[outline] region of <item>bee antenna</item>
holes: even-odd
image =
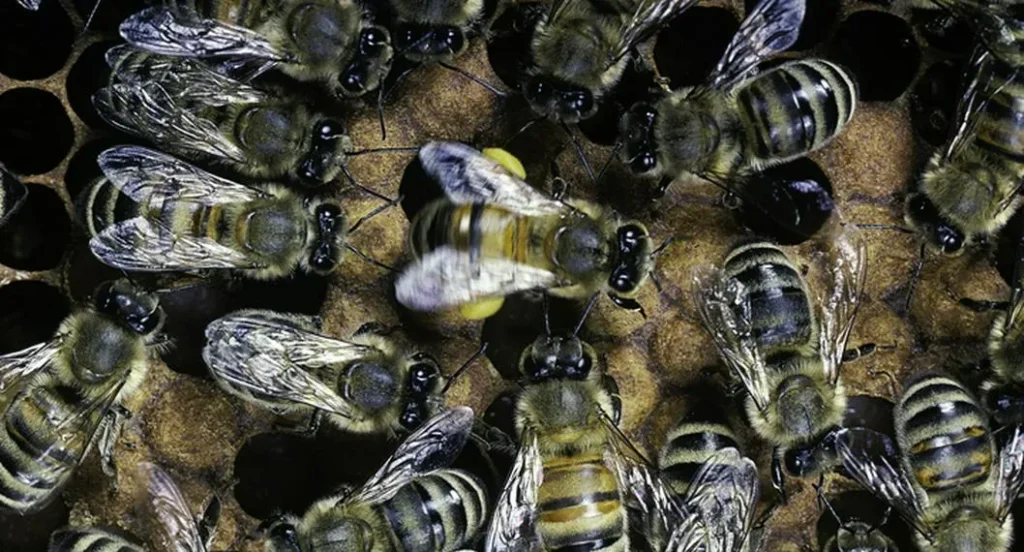
[[[388,271],[395,271],[394,267],[385,264],[371,257],[365,253],[356,248],[349,243],[345,243],[345,248],[354,253],[361,258],[366,261],[372,264]]]
[[[840,526],[844,524],[842,519],[824,494],[823,489],[823,474],[817,484],[811,484],[815,490],[819,502],[825,505]]]
[[[917,262],[915,264],[909,284],[904,306],[904,313],[909,313],[913,296],[919,283],[925,260],[926,252],[926,244],[921,243],[920,252]]]
[[[652,269],[648,274],[655,288],[659,295],[664,295],[664,289],[662,284],[659,278],[656,274]]]
[[[592,295],[585,308],[570,337],[576,337],[581,329],[585,321],[589,315],[593,308],[599,296],[598,294]]]
[[[92,9],[84,25],[82,32],[84,34],[89,28],[93,19],[95,16],[102,1],[103,0],[97,0]]]
[[[564,122],[560,125],[569,137],[578,156],[592,182],[596,184],[597,180],[592,168],[584,152],[583,147],[578,138],[572,131],[567,123]]]
[[[443,62],[438,62],[438,65],[474,82],[492,93],[499,98],[506,98],[508,93],[498,89],[498,88],[491,84],[461,68],[442,61]]]
[[[366,222],[381,213],[399,204],[403,197],[402,195],[392,200],[390,200],[386,203],[378,206],[356,221],[348,230],[348,234],[354,234],[362,224]]]
[[[542,296],[543,316],[544,320],[545,336],[550,338],[551,334],[551,329],[549,311],[549,295],[545,292]]]
[[[666,250],[668,246],[675,242],[677,236],[671,236],[665,239],[661,244],[651,251],[650,256],[652,259],[658,256]]]
[[[444,396],[450,388],[459,377],[473,364],[483,355],[486,353],[489,343],[484,342],[479,349],[452,374],[448,379],[444,387],[440,393]]]
[[[613,161],[617,156],[619,152],[624,145],[621,140],[617,140],[613,146],[609,156],[596,176],[595,183],[600,182]]]
[[[382,81],[378,87],[377,96],[377,111],[381,133],[381,140],[385,142],[387,138],[386,131],[386,126],[384,116],[385,87]]]
[[[859,229],[878,230],[893,230],[908,234],[914,233],[914,231],[908,228],[899,225],[883,224],[858,224],[854,225]]]
[[[516,139],[521,134],[538,122],[544,119],[544,116],[539,116],[529,120],[521,127],[507,140],[506,140],[502,146],[503,148]]]
[[[352,186],[360,190],[385,202],[389,203],[393,201],[393,199],[379,193],[358,182],[343,163],[341,166],[342,171],[346,178]]]

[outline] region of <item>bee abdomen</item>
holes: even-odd
[[[773,245],[766,243],[752,243],[735,248],[726,259],[724,269],[726,276],[742,285],[743,293],[750,307],[750,317],[754,336],[763,349],[769,351],[774,348],[801,346],[814,339],[816,335],[811,307],[802,278],[782,251]]]
[[[474,476],[460,470],[443,470],[418,479],[404,488],[382,506],[383,512],[391,527],[400,550],[411,552],[453,551],[461,548],[473,539],[483,524],[487,509],[487,496],[482,482]]]
[[[719,450],[730,447],[740,449],[732,432],[726,425],[718,423],[682,423],[674,428],[668,435],[659,460],[659,466],[663,477],[677,496],[685,495],[694,477],[707,460]]]
[[[49,552],[145,552],[142,547],[135,545],[116,535],[95,528],[66,528],[53,533],[50,540]]]
[[[1010,74],[1000,74],[995,77],[989,86],[998,88],[989,95],[983,112],[979,114],[976,138],[974,145],[1003,156],[1009,160],[1018,163],[1024,163],[1024,85]],[[985,69],[1005,73],[1006,69],[994,62],[985,65]]]
[[[538,490],[539,531],[546,550],[569,552],[578,550],[597,551],[620,550],[626,543],[626,520],[624,516],[617,481],[613,473],[604,465],[600,456],[574,457],[548,458],[544,460],[543,481]]]
[[[910,463],[913,474],[923,489],[930,491],[940,491],[964,485],[970,485],[985,481],[989,475],[995,455],[995,445],[987,423],[987,418],[977,402],[958,382],[943,376],[929,376],[908,388],[896,411],[901,445]]]
[[[99,179],[87,188],[81,201],[80,218],[85,225],[90,236],[94,236],[110,225],[130,219],[139,215],[139,209],[138,204],[122,192],[107,179]]]
[[[742,114],[747,120],[752,157],[765,160],[782,159],[804,155],[823,146],[833,139],[852,117],[855,107],[857,92],[855,83],[845,70],[827,60],[807,59],[787,63],[762,74],[742,88],[737,95]]]

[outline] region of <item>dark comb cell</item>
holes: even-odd
[[[67,525],[70,513],[68,507],[58,498],[39,511],[29,515],[23,515],[8,513],[0,513],[0,549],[7,551],[38,551],[49,550],[48,545],[51,533]]]
[[[116,33],[121,22],[130,15],[154,4],[151,0],[73,0],[74,7],[84,22],[88,21],[89,30],[110,34]]]
[[[507,9],[492,25],[493,36],[487,43],[487,55],[492,69],[505,85],[514,90],[519,90],[523,73],[530,57],[530,43],[536,23],[545,12],[545,5],[538,3],[517,3]]]
[[[840,2],[833,0],[808,0],[806,4],[805,16],[801,25],[797,41],[787,50],[792,51],[801,51],[810,49],[822,42],[838,21]],[[744,4],[747,14],[754,9],[760,0],[745,0]]]
[[[903,94],[917,73],[920,62],[921,53],[908,23],[899,17],[879,11],[860,11],[849,16],[841,25],[832,42],[834,60],[851,70],[859,86],[861,101],[891,101]]]
[[[41,174],[54,169],[66,156],[74,141],[74,131],[70,120],[59,100],[49,92],[27,88],[16,88],[0,95],[0,159],[11,171],[21,174]]]
[[[770,237],[782,244],[800,244],[814,235],[828,219],[834,207],[831,182],[819,166],[808,158],[800,158],[789,163],[772,167],[749,178],[743,189],[745,193],[741,207],[737,212],[738,222],[748,227],[757,234]]]
[[[943,145],[949,138],[950,126],[955,115],[958,103],[962,95],[961,79],[964,64],[950,61],[941,61],[930,66],[915,85],[910,97],[910,112],[912,125],[916,133],[931,145],[937,147]]]
[[[418,155],[410,161],[403,174],[399,187],[399,194],[402,199],[400,204],[408,219],[412,220],[416,213],[433,200],[444,197],[444,191],[436,181],[426,173]]]
[[[33,80],[48,77],[63,67],[69,56],[75,33],[70,20],[59,1],[43,1],[38,11],[33,12],[20,7],[16,0],[0,2],[0,74],[19,80]]]
[[[56,267],[63,257],[69,238],[70,224],[69,216],[61,199],[53,190],[39,184],[26,184],[28,194],[21,209],[12,215],[0,234],[0,263],[15,269],[33,271],[46,270]]]
[[[223,283],[210,280],[165,290],[160,293],[160,304],[167,316],[166,322],[162,332],[173,340],[174,348],[160,356],[169,367],[176,372],[205,378],[209,378],[209,371],[202,357],[202,349],[205,344],[205,328],[212,321],[231,312],[230,297]]]
[[[111,71],[105,60],[105,55],[108,49],[116,43],[112,41],[105,41],[91,45],[85,49],[71,67],[66,84],[67,98],[72,108],[79,118],[88,125],[95,128],[102,128],[105,124],[96,112],[91,100],[93,94],[102,87],[108,84]]]
[[[0,327],[5,328],[0,334],[0,354],[10,353],[50,339],[61,322],[70,312],[69,302],[57,288],[40,281],[17,281],[0,287]]]
[[[266,281],[243,279],[231,287],[232,297],[232,310],[247,308],[255,308],[315,315],[319,315],[327,294],[328,278],[299,272],[287,278],[273,281]]]
[[[670,79],[670,84],[673,89],[700,84],[704,82],[724,52],[739,26],[739,21],[731,11],[723,8],[696,7],[688,10],[674,20],[659,33],[654,50],[654,60],[660,74]]]
[[[104,175],[97,162],[97,156],[102,152],[114,146],[125,144],[127,141],[119,137],[109,137],[93,140],[79,147],[72,156],[68,164],[64,179],[64,183],[72,202],[76,201],[80,193],[94,180]]]

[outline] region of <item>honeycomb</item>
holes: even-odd
[[[43,551],[50,531],[67,524],[113,526],[159,548],[161,536],[140,494],[141,480],[131,467],[143,461],[157,462],[173,475],[196,510],[212,492],[222,496],[224,508],[213,550],[261,550],[259,520],[280,511],[297,511],[343,482],[357,483],[374,470],[393,444],[323,431],[313,440],[287,431],[289,422],[223,394],[213,385],[198,355],[204,323],[244,305],[323,314],[328,333],[346,336],[368,320],[401,325],[411,342],[439,358],[449,374],[487,341],[489,354],[454,385],[447,400],[483,412],[502,391],[513,388],[514,357],[537,330],[539,311],[514,300],[488,322],[468,322],[452,316],[427,317],[395,309],[392,274],[351,255],[330,279],[299,277],[279,283],[160,281],[176,348],[153,364],[144,385],[127,406],[134,413],[115,452],[120,471],[116,482],[102,473],[96,453],[89,454],[60,500],[31,516],[0,515],[0,550]],[[732,212],[719,206],[719,191],[702,181],[677,182],[662,199],[652,199],[652,183],[632,177],[616,162],[597,186],[591,183],[561,129],[542,122],[516,135],[530,115],[517,95],[501,97],[439,66],[413,71],[384,111],[389,140],[382,142],[372,105],[345,112],[350,134],[359,148],[414,145],[437,139],[457,140],[480,146],[504,145],[523,160],[532,183],[543,186],[552,160],[570,183],[571,196],[600,201],[648,224],[654,239],[677,238],[657,262],[663,293],[648,285],[640,295],[646,319],[601,299],[587,321],[584,335],[601,353],[622,394],[622,429],[648,454],[659,450],[665,432],[685,408],[684,391],[718,364],[717,353],[701,329],[687,293],[690,268],[718,260],[743,233]],[[114,144],[134,141],[105,128],[91,108],[88,95],[107,80],[102,52],[117,40],[117,22],[147,4],[138,0],[108,0],[99,4],[88,31],[82,27],[97,0],[45,0],[39,13],[25,12],[10,0],[0,2],[0,159],[30,187],[25,208],[0,233],[0,354],[49,338],[59,321],[102,280],[120,275],[92,259],[73,220],[74,197],[98,172],[94,156]],[[934,146],[941,144],[958,96],[957,76],[971,41],[965,30],[899,3],[808,0],[808,17],[792,55],[820,54],[848,65],[857,76],[864,99],[847,129],[832,144],[811,156],[830,181],[845,220],[858,224],[901,225],[903,191]],[[981,355],[990,317],[959,307],[955,297],[1003,300],[1010,291],[995,266],[1007,269],[1003,247],[952,259],[926,258],[910,308],[903,304],[920,249],[912,236],[886,229],[863,230],[869,254],[867,286],[850,345],[870,342],[889,347],[843,367],[849,391],[891,399],[902,377],[922,369],[939,368],[970,376]],[[742,1],[713,0],[687,12],[661,33],[652,54],[659,68],[670,66],[673,86],[697,83],[710,69],[743,15]],[[788,479],[791,499],[767,521],[764,550],[781,551],[817,549],[819,510],[811,480]],[[355,246],[387,264],[402,264],[406,218],[398,208],[374,218],[353,238]],[[352,159],[351,169],[358,181],[384,195],[415,197],[401,179],[410,155],[367,155]],[[500,83],[496,51],[477,41],[456,65],[488,82]],[[772,499],[767,473],[771,450],[748,438],[762,472],[765,505]],[[377,200],[347,189],[349,215],[356,219],[377,206]],[[584,154],[596,168],[604,164],[612,148],[583,139]],[[578,304],[553,312],[556,324],[572,323]],[[828,477],[829,494],[851,488],[852,483],[833,475]]]

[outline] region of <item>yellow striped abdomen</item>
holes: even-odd
[[[600,454],[570,456],[544,456],[543,461],[543,481],[538,490],[538,529],[546,550],[567,552],[577,550],[616,552],[628,549],[627,524],[616,477],[605,465]]]

